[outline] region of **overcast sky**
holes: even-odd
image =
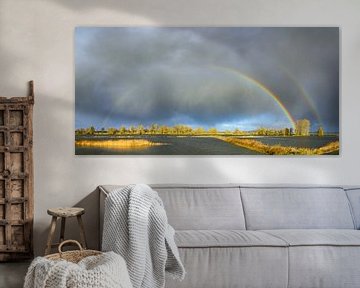
[[[291,122],[284,108],[290,113],[295,120],[305,118],[311,121],[313,131],[323,124],[326,131],[339,131],[339,28],[159,28],[149,27],[127,28],[96,28],[82,27],[75,30],[76,108],[76,128],[87,127],[92,125],[99,129],[103,127],[116,127],[142,124],[146,126],[153,123],[169,125],[186,124],[195,127],[215,127],[220,130],[231,129],[251,130],[261,127],[278,128],[291,127]],[[273,99],[276,95],[284,107]]]

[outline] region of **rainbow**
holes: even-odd
[[[221,66],[210,66],[213,67],[213,68],[229,72],[254,85],[259,88],[272,98],[277,104],[283,112],[286,117],[289,121],[293,129],[295,129],[296,125],[295,121],[293,117],[285,106],[280,100],[278,96],[268,88],[262,83],[256,79],[249,76],[241,72],[234,68],[227,67]]]
[[[319,125],[322,126],[322,122],[319,114],[315,104],[311,97],[310,96],[306,91],[305,89],[298,81],[294,76],[294,75],[289,72],[285,67],[280,66],[280,69],[284,71],[287,76],[295,85],[300,91],[307,104],[310,108],[317,120]]]

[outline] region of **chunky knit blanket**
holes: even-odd
[[[164,209],[162,201],[156,192],[148,186],[144,184],[139,184],[130,186],[111,192],[105,201],[105,207],[104,224],[102,246],[102,251],[113,251],[121,255],[126,261],[131,281],[134,288],[160,288],[165,286],[165,271],[170,274],[173,278],[181,280],[184,278],[185,272],[179,256],[178,249],[174,241],[174,229],[168,224],[166,213]]]
[[[124,259],[119,255],[112,252],[108,252],[101,255],[87,257],[83,259],[77,264],[63,260],[57,261],[52,260],[42,257],[35,258],[28,269],[25,279],[24,288],[82,288],[94,287],[103,288],[132,288],[132,287]]]

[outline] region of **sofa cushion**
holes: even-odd
[[[342,188],[300,187],[241,187],[241,195],[243,203],[247,229],[252,230],[279,229],[354,229],[354,224],[348,199],[344,190]]]
[[[290,229],[292,230],[263,230],[261,231],[278,238],[286,242],[290,246],[320,246],[324,245],[339,246],[360,246],[360,231],[356,230],[340,229],[304,229],[296,230]]]
[[[360,188],[354,188],[356,187],[352,188],[346,189],[346,192],[351,205],[352,210],[354,218],[356,229],[360,229]]]
[[[347,287],[352,288],[359,287],[360,279],[360,231],[355,230],[341,229],[334,230],[332,229],[317,229],[313,230],[265,230],[264,232],[283,240],[289,244],[289,288],[317,287],[322,288],[332,288]]]
[[[169,223],[177,230],[213,230],[220,229],[224,230],[231,229],[240,230],[245,229],[245,223],[240,195],[240,191],[238,187],[199,187],[186,186],[182,187],[152,187],[156,190],[163,201],[168,218]]]
[[[289,245],[286,242],[278,238],[263,232],[257,231],[231,230],[184,230],[182,231],[176,231],[175,237],[175,241],[178,247],[233,247],[272,246],[276,246],[285,247]]]
[[[177,230],[215,229],[224,230],[228,229],[245,230],[245,223],[239,186],[235,185],[170,185],[164,184],[162,185],[149,185],[158,193],[162,200],[166,211],[169,223]],[[102,185],[101,189],[107,193],[110,193],[124,186],[118,185]]]
[[[337,288],[341,287],[352,288],[360,288],[360,250],[358,246],[293,246],[288,248],[289,250],[289,288],[303,288],[307,287],[326,288]]]
[[[288,280],[288,247],[210,247],[208,248],[179,248],[179,254],[186,271],[186,275],[184,281],[179,281],[173,280],[170,276],[166,280],[166,288],[219,288],[232,287],[236,288],[240,287],[257,288],[287,288]]]

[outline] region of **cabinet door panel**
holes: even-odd
[[[18,260],[32,257],[33,196],[32,130],[32,116],[33,96],[26,97],[0,98],[0,261]]]

